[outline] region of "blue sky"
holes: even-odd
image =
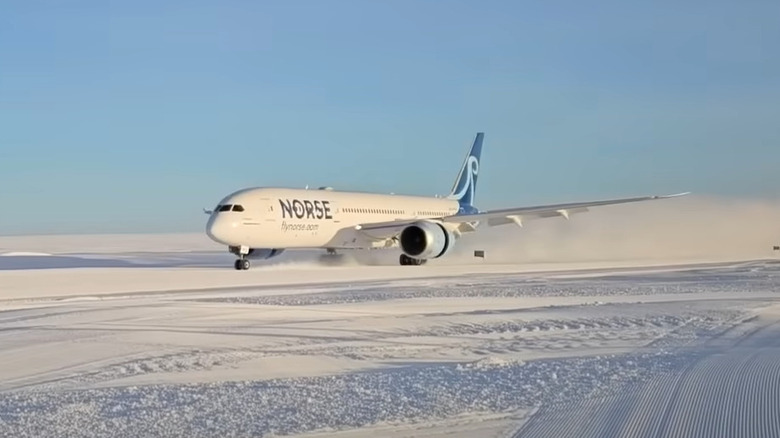
[[[333,186],[337,188],[430,195],[447,193],[475,132],[486,132],[477,203],[483,208],[683,191],[729,196],[779,198],[780,189],[780,1],[601,2],[435,1],[95,1],[8,1],[0,9],[0,234],[27,233],[201,231],[206,218],[199,209],[213,206],[224,194],[245,186]]]

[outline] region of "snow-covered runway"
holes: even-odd
[[[775,315],[770,318],[760,318],[746,323],[678,356],[677,365],[646,380],[632,383],[605,398],[590,398],[544,406],[514,437],[598,437],[609,436],[632,437],[659,437],[673,436],[696,437],[780,437],[780,324]]]
[[[46,257],[20,254],[0,276],[0,436],[260,436],[279,435],[343,437],[368,436],[568,436],[778,436],[779,326],[780,264],[770,261],[645,268],[549,269],[503,266],[348,267],[272,266],[242,273],[221,267],[218,255],[122,255],[126,267],[112,263],[25,269],[23,257]]]

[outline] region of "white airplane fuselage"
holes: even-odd
[[[354,231],[359,224],[415,219],[425,219],[453,215],[458,212],[459,205],[456,200],[443,198],[341,191],[322,189],[254,188],[237,191],[223,198],[211,214],[206,227],[208,236],[217,242],[232,247],[246,246],[252,248],[347,248],[352,249],[369,248],[375,245],[372,241],[361,239]],[[234,206],[239,206],[240,211],[234,211]]]
[[[594,207],[675,197],[680,195],[652,196],[534,206],[516,207],[484,211],[474,205],[484,133],[478,133],[461,166],[451,190],[445,198],[329,190],[331,189],[251,188],[237,191],[223,198],[211,214],[205,230],[211,239],[227,246],[229,251],[238,256],[234,266],[238,270],[250,269],[249,259],[265,259],[277,256],[287,248],[322,248],[332,252],[338,249],[400,248],[399,264],[404,265],[419,265],[449,253],[462,234],[473,232],[480,226],[523,225],[527,220],[561,217],[569,219],[571,215],[584,212]]]

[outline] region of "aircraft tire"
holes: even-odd
[[[404,254],[400,254],[399,261],[400,265],[422,265],[424,264],[428,261],[424,259],[415,259],[408,256]]]

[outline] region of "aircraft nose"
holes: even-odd
[[[235,231],[237,224],[222,215],[218,213],[213,213],[209,219],[206,226],[206,233],[213,241],[226,245],[232,245],[231,238]]]

